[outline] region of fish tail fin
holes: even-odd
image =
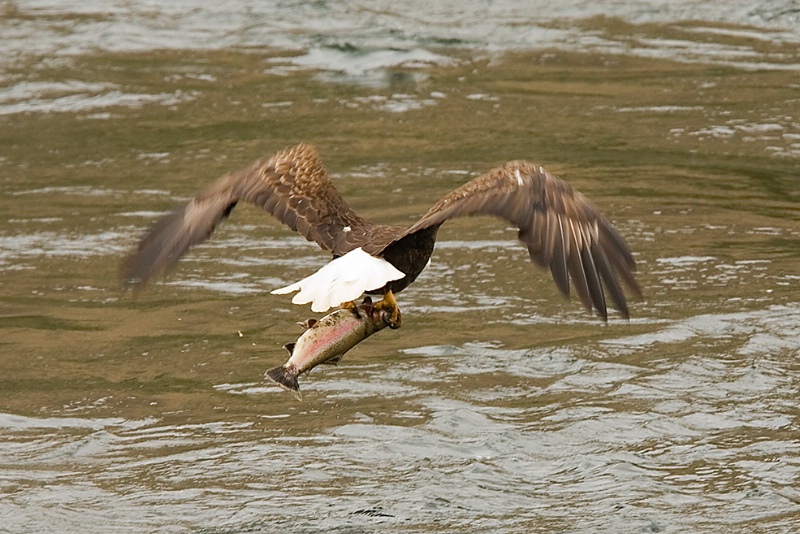
[[[290,366],[282,366],[269,369],[265,374],[283,388],[293,393],[298,400],[302,400],[302,396],[300,392],[298,377],[298,373]]]

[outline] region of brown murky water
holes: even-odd
[[[304,69],[274,70],[278,49],[174,50],[83,54],[66,62],[41,60],[6,68],[7,77],[51,86],[43,96],[2,107],[0,142],[0,532],[394,532],[794,532],[800,523],[800,432],[797,402],[800,383],[800,93],[797,44],[754,40],[749,33],[720,26],[725,46],[747,47],[787,67],[757,69],[611,53],[554,49],[510,52],[484,59],[461,51],[450,65],[392,67],[365,85]],[[404,328],[383,331],[350,352],[340,367],[317,369],[303,380],[303,403],[261,379],[265,370],[286,360],[282,345],[300,335],[295,323],[312,315],[269,290],[308,275],[327,258],[253,207],[240,207],[208,244],[195,250],[173,274],[135,299],[119,291],[115,273],[120,258],[155,218],[219,175],[300,140],[316,143],[345,198],[369,219],[409,224],[444,192],[508,159],[530,159],[548,167],[586,193],[616,222],[636,253],[645,299],[632,305],[632,319],[601,322],[559,297],[547,273],[535,269],[504,223],[480,219],[456,221],[443,228],[432,266],[400,297]],[[592,19],[582,24],[604,38],[714,40],[696,28]],[[72,92],[89,87],[85,102]]]

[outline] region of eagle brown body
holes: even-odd
[[[220,178],[186,205],[158,221],[123,264],[123,277],[129,284],[142,286],[159,272],[172,266],[190,247],[207,239],[217,225],[241,200],[260,206],[290,228],[338,258],[358,248],[370,255],[388,262],[405,275],[380,287],[362,289],[380,291],[390,296],[411,284],[427,265],[434,248],[437,231],[447,219],[458,216],[489,215],[505,219],[519,227],[518,236],[536,264],[549,269],[560,291],[569,296],[570,284],[587,310],[594,308],[603,319],[607,317],[606,292],[624,318],[629,314],[620,279],[634,294],[641,294],[634,276],[635,262],[624,240],[610,222],[589,200],[566,183],[540,167],[524,161],[513,161],[480,176],[447,194],[413,225],[408,228],[375,224],[354,213],[336,190],[313,145],[301,144]]]

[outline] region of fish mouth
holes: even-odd
[[[363,313],[368,318],[376,322],[382,321],[391,328],[395,329],[400,327],[399,320],[395,323],[392,319],[391,311],[384,308],[379,307],[374,304],[372,299],[369,295],[365,295],[360,305],[349,308],[355,315],[359,319],[363,318]],[[400,313],[398,308],[397,313],[399,318]]]
[[[384,321],[387,326],[394,330],[400,328],[401,324],[401,313],[399,309],[400,308],[396,308],[395,315],[394,319],[391,312],[387,310],[380,310],[379,315],[380,319]]]

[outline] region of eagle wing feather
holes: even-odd
[[[625,296],[620,280],[638,297],[642,294],[634,277],[635,261],[625,241],[612,224],[594,204],[564,181],[540,167],[524,161],[513,161],[478,177],[445,195],[418,221],[384,248],[390,247],[405,237],[442,224],[450,218],[479,215],[493,215],[507,220],[518,227],[518,237],[526,245],[532,262],[549,269],[558,288],[564,295],[570,295],[570,281],[581,302],[589,311],[594,308],[601,317],[607,318],[606,292],[625,318],[629,315]]]
[[[307,144],[301,144],[269,158],[261,159],[246,167],[222,177],[186,204],[158,221],[149,231],[122,264],[122,279],[132,286],[142,286],[160,272],[169,269],[192,247],[208,239],[219,222],[229,215],[239,201],[245,201],[259,206],[290,228],[338,257],[358,246],[358,240],[348,239],[349,232],[355,237],[367,235],[371,224],[353,212],[335,188],[323,165],[315,148]]]

